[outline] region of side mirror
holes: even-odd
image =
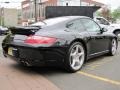
[[[101,28],[100,32],[101,30],[101,33],[109,31],[105,28]]]

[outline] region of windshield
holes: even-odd
[[[98,23],[106,25],[109,25],[109,22],[106,20],[102,18],[96,18]]]
[[[30,26],[50,26],[64,21],[68,19],[69,18],[64,17],[61,17],[57,18],[53,18],[44,20],[33,24]]]

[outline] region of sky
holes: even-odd
[[[0,7],[15,8],[20,8],[21,7],[21,3],[19,3],[25,0],[0,0]],[[7,4],[6,3],[2,3],[4,2],[11,2]]]
[[[113,9],[117,9],[115,8],[120,7],[120,0],[94,0],[96,1],[104,3],[110,6],[112,10]]]
[[[21,6],[20,2],[24,0],[0,0],[0,8],[1,7],[5,7],[12,8],[10,7],[15,8],[20,8]],[[118,7],[119,5],[120,7],[120,0],[94,0],[100,2],[101,2],[110,6],[112,10],[113,9],[114,9]],[[5,2],[8,1],[12,3],[7,4],[1,3],[1,2]]]

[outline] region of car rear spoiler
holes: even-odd
[[[50,18],[62,16],[87,16],[93,18],[93,16],[94,12],[101,8],[102,7],[96,6],[47,6],[45,12],[46,10],[46,18]]]
[[[20,26],[22,27],[10,27],[9,29],[13,35],[14,34],[26,35],[30,35],[33,34],[39,30],[41,28],[39,27],[30,26],[24,27]]]

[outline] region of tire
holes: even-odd
[[[118,44],[117,46],[117,40],[115,38],[111,40],[110,48],[109,52],[110,50],[109,54],[110,56],[114,56],[116,53]]]
[[[116,31],[115,34],[118,38],[119,41],[120,39],[120,31]]]
[[[85,55],[86,57],[85,52],[85,50],[82,43],[78,42],[74,42],[69,48],[66,58],[65,63],[64,61],[65,65],[65,69],[70,72],[72,73],[76,72],[81,69],[83,65],[85,60]]]

